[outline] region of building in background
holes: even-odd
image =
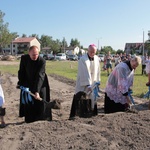
[[[40,50],[40,45],[41,45],[39,41],[34,37],[20,37],[22,38],[17,38],[14,40],[8,45],[7,45],[2,49],[4,54],[10,54],[14,55],[18,54],[22,54],[29,49],[29,47],[34,45],[38,47]]]
[[[68,55],[76,55],[81,54],[82,56],[85,52],[85,50],[81,49],[77,46],[73,47],[68,47],[65,49],[65,53]]]
[[[142,53],[143,47],[143,43],[126,43],[125,46],[124,52],[127,54],[132,54],[137,53],[138,54]]]

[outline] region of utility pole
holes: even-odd
[[[143,57],[144,55],[144,45],[145,47],[144,42],[144,29],[143,32]]]
[[[103,38],[97,38],[98,42],[98,46],[97,44],[98,50],[97,48],[98,52],[100,50],[99,47],[99,40]]]
[[[65,37],[63,37],[63,50],[65,54]]]
[[[13,39],[11,42],[11,55],[13,55]]]
[[[99,50],[99,38],[98,40],[98,52]]]

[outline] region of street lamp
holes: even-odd
[[[99,49],[99,38],[98,40],[98,51]]]
[[[13,55],[13,39],[11,42],[11,55]]]
[[[98,47],[97,45],[98,49],[97,49],[99,52],[99,40],[103,38],[97,38],[98,42]]]
[[[143,57],[144,55],[144,45],[145,47],[144,42],[144,29],[143,32]]]

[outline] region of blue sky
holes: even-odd
[[[24,33],[28,36],[35,33],[41,36],[42,34],[52,36],[54,40],[58,39],[62,40],[64,36],[69,45],[72,38],[74,39],[77,38],[84,47],[88,47],[89,44],[93,43],[97,45],[99,40],[99,47],[104,46],[110,46],[116,50],[120,49],[124,49],[125,43],[136,42],[143,42],[143,30],[145,34],[144,39],[148,39],[147,33],[150,29],[150,25],[149,12],[150,0],[24,0],[26,1],[16,0],[11,1],[9,0],[0,0],[0,10],[5,13],[4,21],[9,23],[9,30],[12,32],[17,32],[20,36]]]

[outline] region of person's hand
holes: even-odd
[[[89,84],[89,87],[88,85],[86,89],[87,93],[91,93],[92,92],[92,88]]]
[[[130,99],[129,96],[126,96],[127,102],[128,105],[132,104]]]
[[[36,92],[35,95],[35,99],[40,99],[40,96],[38,92]]]
[[[16,88],[19,89],[20,89],[20,85],[16,85]]]

